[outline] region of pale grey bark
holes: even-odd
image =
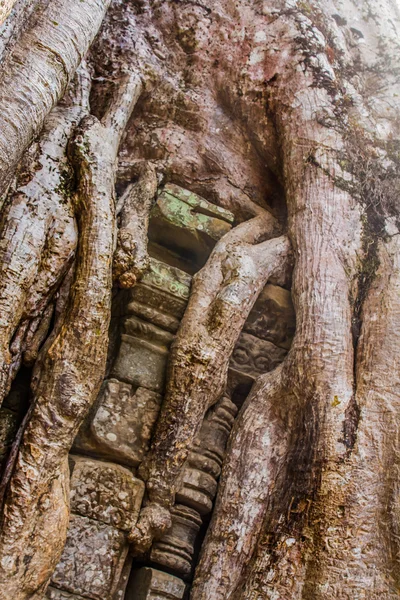
[[[0,88],[0,196],[5,192],[18,162],[33,139],[40,131],[47,115],[65,93],[67,87],[99,28],[111,0],[53,0],[44,10],[38,23],[30,30],[24,33],[3,66]]]
[[[24,600],[31,597],[40,598],[59,559],[66,535],[69,512],[67,456],[80,425],[96,397],[104,376],[111,306],[112,266],[116,232],[115,217],[115,183],[118,147],[127,122],[137,99],[137,76],[132,72],[117,91],[104,117],[104,124],[90,114],[82,119],[73,142],[72,159],[75,165],[78,187],[73,199],[80,234],[76,268],[65,311],[57,332],[45,347],[34,388],[33,407],[22,438],[5,498],[0,537],[0,599]],[[50,545],[42,542],[48,536]]]
[[[73,259],[78,236],[71,196],[70,182],[73,175],[67,155],[67,147],[72,131],[89,108],[90,78],[86,67],[82,65],[66,97],[47,117],[38,145],[38,155],[24,157],[29,171],[29,181],[25,182],[26,174],[17,179],[16,188],[10,195],[1,228],[0,269],[0,402],[2,402],[20,365],[25,351],[29,351],[29,339],[40,325],[42,314],[51,300]]]
[[[118,203],[117,212],[119,216],[119,225],[116,251],[114,256],[113,277],[120,287],[127,288],[133,287],[149,266],[149,258],[147,248],[147,235],[150,211],[155,201],[158,183],[155,168],[149,162],[141,166],[138,182],[128,186]]]

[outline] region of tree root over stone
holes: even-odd
[[[141,83],[133,72],[118,90],[102,122],[90,115],[83,118],[73,140],[70,155],[75,168],[78,185],[73,197],[73,203],[78,222],[79,238],[75,271],[65,310],[57,327],[57,333],[46,343],[34,387],[31,413],[22,437],[5,497],[0,538],[0,599],[23,600],[42,592],[58,561],[65,541],[69,518],[69,512],[67,456],[80,425],[97,395],[104,375],[111,307],[112,265],[116,233],[115,210],[115,185],[117,154],[122,135],[139,93]]]
[[[195,276],[188,305],[176,338],[171,349],[166,394],[150,451],[138,471],[147,483],[148,505],[142,512],[136,529],[132,533],[132,539],[137,541],[143,546],[140,536],[143,519],[147,520],[147,512],[151,505],[155,512],[159,508],[161,517],[173,504],[180,473],[207,409],[217,402],[225,389],[229,359],[247,317],[259,294],[270,277],[282,270],[291,259],[290,243],[286,236],[272,237],[279,230],[276,221],[269,213],[262,211],[259,215],[241,224],[228,233],[217,243],[206,264]],[[154,532],[154,527],[145,526]]]

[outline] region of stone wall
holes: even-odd
[[[161,190],[152,213],[149,230],[149,250],[152,256],[150,268],[138,285],[130,290],[121,290],[115,295],[110,333],[108,372],[96,402],[77,436],[70,459],[71,475],[71,521],[67,543],[46,596],[54,600],[119,600],[182,599],[193,574],[195,550],[211,514],[228,437],[238,410],[256,377],[280,364],[287,352],[294,332],[294,314],[289,291],[276,285],[266,286],[253,309],[236,346],[231,360],[226,394],[207,414],[187,460],[173,511],[172,527],[164,537],[154,543],[148,555],[138,563],[130,556],[126,535],[138,517],[144,493],[144,484],[136,475],[138,467],[149,449],[154,428],[162,402],[169,349],[188,301],[192,275],[204,265],[214,245],[232,226],[233,216],[227,211],[176,185],[167,185]]]

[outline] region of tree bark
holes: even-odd
[[[267,212],[237,226],[224,236],[214,249],[205,267],[195,276],[188,306],[171,350],[166,394],[150,451],[140,467],[140,473],[146,482],[149,504],[158,505],[164,510],[172,507],[180,473],[188,455],[189,450],[203,420],[206,410],[218,401],[225,388],[229,359],[245,321],[261,290],[272,275],[283,269],[290,260],[290,246],[286,237],[270,238],[279,229],[276,221]],[[143,547],[143,529],[140,521],[137,529],[131,537],[138,547]]]
[[[68,270],[76,241],[60,207],[51,226],[46,220],[61,194],[47,172],[46,196],[40,204],[42,229],[30,241],[15,224],[30,201],[29,188],[40,176],[39,170],[27,185],[11,183],[2,237],[3,287],[1,325],[3,395],[23,357],[32,362],[44,338],[58,287],[68,271],[59,293],[56,324],[36,361],[34,398],[5,499],[0,547],[1,599],[40,597],[63,544],[68,516],[65,458],[82,418],[96,395],[104,367],[112,278],[122,287],[131,287],[147,268],[146,224],[159,179],[182,185],[235,212],[237,226],[217,243],[205,266],[194,278],[189,303],[171,351],[165,399],[150,450],[138,473],[146,482],[147,502],[130,537],[140,554],[171,525],[170,510],[189,449],[207,409],[222,395],[231,352],[258,294],[272,275],[280,277],[292,252],[294,260],[292,294],[296,315],[296,338],[282,366],[258,378],[235,423],[224,462],[217,500],[191,591],[191,600],[323,600],[370,600],[399,598],[398,438],[399,250],[399,8],[388,0],[355,2],[278,0],[251,3],[241,0],[134,2],[112,1],[111,11],[89,56],[94,69],[92,98],[95,115],[83,120],[75,147],[79,189],[74,204],[79,220],[76,270]],[[62,95],[96,32],[109,2],[57,2],[44,3],[35,25],[16,16],[8,42],[0,47],[4,60],[0,90],[0,191],[6,191],[21,157]],[[126,187],[118,207],[120,230],[114,245],[115,213],[113,198],[118,146],[133,103],[141,96],[119,155],[119,188]],[[70,230],[61,254],[52,232]],[[143,163],[143,175],[131,186],[130,174]],[[48,241],[58,261],[49,261],[45,252]]]
[[[5,192],[18,162],[32,140],[40,131],[47,115],[63,95],[77,68],[85,55],[99,28],[110,0],[67,1],[63,0],[54,0],[45,8],[37,25],[24,33],[3,67],[0,91],[0,196]]]
[[[38,146],[38,156],[26,157],[27,166],[17,180],[16,189],[10,196],[1,227],[2,246],[0,250],[1,267],[0,290],[0,360],[2,366],[0,376],[0,396],[1,402],[9,389],[13,378],[21,363],[24,353],[30,353],[30,362],[34,362],[35,354],[29,350],[29,337],[34,336],[42,317],[73,259],[77,240],[77,230],[71,198],[73,173],[67,157],[67,145],[74,128],[89,108],[90,78],[86,68],[81,68],[69,93],[47,118]],[[39,346],[40,340],[35,340],[35,345]]]
[[[154,203],[157,191],[157,177],[154,167],[149,162],[141,166],[139,178],[137,182],[128,186],[119,202],[119,223],[117,247],[114,257],[113,276],[121,288],[132,288],[149,266],[149,258],[147,248],[147,235],[150,211]]]
[[[4,22],[12,10],[17,1],[18,0],[4,0],[1,5],[0,8],[0,25]]]
[[[116,93],[102,122],[90,115],[83,118],[72,146],[72,160],[76,167],[78,186],[74,201],[80,235],[75,275],[61,327],[42,357],[35,386],[32,412],[23,435],[5,499],[0,537],[0,598],[24,599],[36,596],[40,598],[59,559],[66,537],[69,513],[67,456],[77,432],[91,405],[97,396],[105,371],[111,303],[112,258],[115,247],[115,196],[114,192],[118,147],[125,127],[137,98],[138,80],[135,74],[131,73]],[[43,537],[55,538],[52,544],[43,548]]]

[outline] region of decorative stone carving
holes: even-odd
[[[175,505],[171,511],[172,519],[172,525],[168,533],[159,540],[153,543],[150,555],[150,561],[168,568],[181,575],[189,575],[192,569],[192,559],[194,551],[194,544],[202,522],[201,518],[198,512],[192,509],[182,505]]]
[[[168,184],[160,193],[156,204],[152,211],[149,229],[149,237],[150,241],[190,258],[197,267],[203,266],[216,242],[226,233],[230,230],[234,219],[232,213],[220,207],[214,205],[197,195],[176,185]]]
[[[149,269],[143,277],[140,283],[130,290],[127,308],[127,313],[136,315],[151,322],[156,325],[174,333],[178,330],[179,322],[183,315],[189,297],[191,281],[191,276],[184,272],[159,261],[151,258]]]
[[[238,409],[225,395],[216,405],[209,410],[204,420],[200,431],[189,454],[186,466],[182,473],[182,484],[176,495],[176,501],[194,509],[202,515],[208,514],[212,510],[213,502],[217,489],[217,480],[220,474],[223,459],[229,435]]]
[[[117,357],[111,371],[111,375],[122,381],[159,392],[163,392],[165,377],[165,373],[169,347],[174,337],[171,333],[147,322],[132,316],[125,320],[123,326],[123,332],[121,336],[121,343]]]
[[[263,340],[247,333],[242,332],[236,345],[233,352],[230,363],[230,368],[236,371],[254,379],[264,373],[271,371],[282,362],[287,353],[286,350],[275,345],[268,341]]]
[[[145,488],[143,481],[136,479],[129,470],[121,466],[96,460],[70,455],[71,477],[70,485],[71,489],[71,511],[82,516],[89,517],[113,526],[124,531],[129,531],[137,521]]]
[[[161,395],[145,388],[136,388],[130,384],[122,382],[117,379],[109,379],[104,382],[97,401],[75,440],[74,448],[78,451],[94,453],[98,456],[111,459],[133,467],[137,467],[148,450],[153,429],[159,413],[162,399]]]
[[[52,577],[52,586],[94,600],[106,600],[110,599],[119,580],[128,549],[125,537],[125,533],[109,525],[97,521],[90,518],[72,514],[66,543],[59,563]]]
[[[271,342],[277,346],[287,349],[290,348],[295,331],[295,314],[290,291],[275,285],[267,284],[262,291],[257,300],[248,318],[244,327],[244,331],[260,338]]]
[[[182,600],[185,590],[185,583],[180,579],[174,576],[152,568],[145,567],[135,571],[128,585],[125,600]]]

